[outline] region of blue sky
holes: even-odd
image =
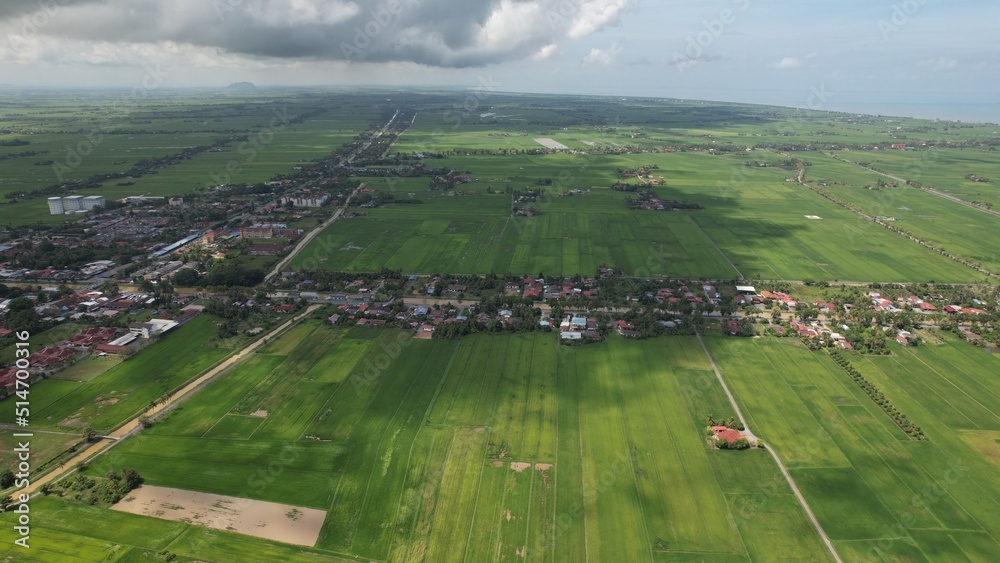
[[[0,83],[36,86],[112,86],[133,88],[154,76],[156,87],[217,86],[244,80],[261,85],[447,85],[472,88],[487,81],[497,90],[691,98],[911,114],[937,111],[949,118],[1000,120],[983,107],[997,102],[1000,87],[1000,45],[994,36],[1000,3],[971,0],[679,0],[48,0],[5,0],[0,9]]]

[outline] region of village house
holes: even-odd
[[[743,433],[738,430],[719,425],[711,426],[711,428],[715,440],[723,440],[730,444],[738,440],[748,438]]]

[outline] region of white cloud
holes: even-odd
[[[567,34],[568,38],[577,39],[587,36],[617,20],[618,16],[629,4],[631,0],[586,0],[580,6],[578,11],[573,17]]]
[[[582,62],[586,65],[593,66],[609,67],[615,64],[617,57],[624,49],[617,42],[613,42],[608,49],[593,48],[584,58]]]
[[[557,53],[558,49],[557,45],[555,43],[551,43],[544,46],[532,56],[532,60],[544,60],[550,58]]]
[[[799,67],[801,64],[801,60],[797,58],[791,57],[784,57],[778,62],[770,65],[771,68],[782,69],[789,69]]]
[[[701,59],[693,58],[685,58],[677,60],[675,64],[678,70],[688,70],[697,66],[701,63]]]
[[[487,20],[478,33],[475,49],[482,52],[502,52],[520,44],[534,39],[538,36],[541,26],[537,23],[542,20],[542,9],[540,5],[535,3],[518,3],[511,0],[501,0],[496,10],[492,12]]]

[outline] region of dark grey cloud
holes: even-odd
[[[45,26],[56,17],[75,7],[83,7],[89,5],[103,3],[107,0],[3,0],[0,4],[0,20],[15,24],[23,28],[37,28]]]
[[[578,39],[616,22],[618,16],[632,0],[170,0],[17,0],[0,3],[0,24],[16,22],[48,2],[55,12],[37,32],[50,38],[118,43],[153,43],[169,41],[214,48],[251,57],[316,60],[348,60],[358,62],[413,62],[432,66],[453,67],[479,66],[529,57],[547,45],[569,39]]]
[[[21,17],[39,12],[47,12],[52,15],[62,7],[71,5],[77,3],[72,0],[52,0],[48,1],[30,0],[6,0],[0,4],[0,19],[6,19],[14,17]]]

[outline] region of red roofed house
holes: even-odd
[[[726,442],[731,443],[742,438],[746,438],[740,431],[723,426],[712,426],[711,428],[714,434],[716,440],[725,440]]]
[[[732,336],[737,336],[740,332],[740,325],[738,319],[729,319],[727,322],[728,334]]]
[[[716,439],[721,439],[727,442],[731,443],[739,439],[744,438],[743,434],[737,430],[733,429],[727,429],[727,430],[716,433]]]

